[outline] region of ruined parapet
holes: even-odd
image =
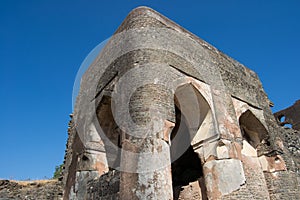
[[[199,38],[150,8],[140,7],[130,13],[82,77],[80,91],[76,102],[73,119],[75,139],[72,145],[72,161],[68,161],[69,171],[66,179],[65,199],[112,199],[182,199],[197,198],[220,199],[276,199],[299,198],[297,179],[292,170],[296,167],[286,153],[286,149],[279,136],[280,130],[269,107],[270,102],[256,73],[229,57]],[[102,187],[112,187],[106,191]]]
[[[279,125],[282,126],[280,137],[284,143],[284,145],[289,151],[298,164],[299,167],[300,165],[300,114],[300,100],[297,100],[294,105],[285,109],[275,113],[274,115]],[[291,125],[291,127],[286,127],[287,123]]]
[[[280,133],[279,137],[283,140],[283,145],[287,148],[288,152],[286,153],[292,160],[294,164],[290,168],[293,173],[296,173],[298,178],[298,184],[300,188],[300,100],[298,100],[291,106],[283,110],[276,112],[274,115],[276,119],[278,124],[283,127],[280,129]]]
[[[300,100],[299,100],[295,102],[295,104],[285,109],[275,113],[274,115],[276,119],[278,124],[281,126],[280,131],[279,137],[283,140],[283,144],[286,148],[287,152],[286,151],[286,156],[292,158],[293,163],[290,163],[290,168],[289,166],[291,173],[292,173],[296,174],[298,178],[298,184],[300,188],[300,125]]]
[[[292,126],[293,129],[300,131],[300,100],[296,101],[293,105],[285,109],[275,113],[274,115],[276,118],[279,125],[283,126],[288,125],[288,124]]]

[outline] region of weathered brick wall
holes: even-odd
[[[281,133],[280,137],[282,140],[285,147],[287,148],[288,152],[286,152],[287,157],[294,163],[294,166],[289,167],[293,170],[293,171],[297,173],[300,179],[300,131],[288,128],[281,128]]]
[[[66,151],[64,160],[63,175],[63,180],[62,180],[64,188],[64,199],[69,199],[69,196],[71,192],[72,188],[74,189],[76,181],[76,175],[78,158],[78,154],[83,150],[83,146],[81,141],[79,137],[76,133],[76,129],[75,126],[74,121],[71,114],[71,120],[69,121],[68,134],[68,140],[66,146]]]
[[[299,190],[297,184],[296,173],[293,172],[289,170],[287,171],[278,172],[274,173],[270,173],[266,172],[265,175],[269,189],[270,199],[273,200],[278,200],[282,199],[286,200],[295,199],[299,199],[300,197]]]
[[[222,139],[226,139],[229,143],[242,140],[239,129],[239,125],[232,97],[263,113],[258,120],[265,126],[269,135],[258,150],[258,156],[265,155],[269,156],[281,154],[286,163],[287,171],[281,171],[261,173],[255,173],[257,169],[251,168],[251,160],[238,158],[245,166],[246,183],[237,190],[223,197],[226,199],[269,199],[265,186],[263,193],[259,193],[263,184],[268,186],[268,191],[271,199],[285,199],[289,196],[296,199],[299,186],[296,179],[297,167],[289,156],[289,153],[281,143],[280,137],[283,133],[278,128],[274,117],[269,107],[271,104],[256,73],[231,58],[163,16],[148,8],[139,8],[130,13],[103,50],[86,72],[82,78],[80,91],[76,103],[74,114],[75,121],[80,122],[86,126],[79,127],[84,134],[89,131],[88,127],[92,120],[95,107],[97,107],[103,96],[110,95],[115,88],[117,82],[131,70],[132,76],[126,87],[130,89],[137,85],[144,86],[138,88],[130,99],[130,113],[133,120],[138,124],[146,124],[151,119],[149,108],[154,108],[153,112],[164,115],[164,119],[175,122],[173,93],[157,84],[149,84],[145,80],[159,80],[166,84],[170,84],[179,78],[191,77],[204,83],[211,89],[211,105],[215,113],[216,134]],[[117,198],[119,189],[125,191],[126,187],[134,188],[138,185],[135,179],[127,183],[123,182],[120,187],[120,175],[110,172],[94,180],[88,182],[86,187],[89,199],[106,199]],[[67,151],[66,167],[71,168],[65,173],[68,177],[64,179],[69,190],[74,181],[76,167],[74,153]],[[210,146],[211,159],[219,159],[214,153],[213,146]],[[130,147],[135,140],[126,140]],[[81,147],[72,145],[73,151]],[[225,157],[224,162],[231,157]],[[119,93],[127,91],[118,90]],[[118,110],[120,114],[124,110]],[[295,148],[288,146],[290,150]],[[236,150],[236,154],[241,153]],[[125,35],[123,31],[127,31]],[[148,167],[144,165],[138,165]]]
[[[109,172],[96,179],[92,180],[88,182],[87,199],[92,200],[109,200],[113,199],[115,200],[119,199],[119,192],[120,176],[120,172],[113,170],[114,171],[109,171]]]
[[[298,184],[300,184],[300,126],[299,128],[300,117],[299,112],[300,114],[300,101],[299,99],[296,103],[288,108],[281,111],[275,113],[274,115],[277,120],[278,124],[283,127],[281,127],[279,136],[283,142],[284,146],[286,147],[289,152],[291,157],[295,164],[295,170],[294,170],[298,175]],[[287,124],[291,124],[293,128],[289,128],[284,126]],[[285,119],[281,120],[282,117],[285,117]]]
[[[67,140],[65,153],[62,173],[63,177],[63,182],[64,186],[67,185],[67,181],[69,174],[73,173],[72,172],[72,169],[70,169],[70,166],[72,162],[73,154],[73,144],[76,133],[74,126],[74,122],[72,120],[72,115],[70,115],[71,118],[68,124],[68,140]]]
[[[300,100],[298,100],[291,106],[274,114],[276,118],[278,121],[279,125],[283,126],[287,124],[293,125],[292,126],[292,128],[296,130],[300,130]]]
[[[278,129],[280,132],[279,136],[283,142],[284,147],[285,147],[284,151],[282,155],[286,163],[287,171],[282,171],[274,174],[266,173],[265,176],[269,183],[271,188],[270,191],[270,195],[275,199],[300,199],[300,195],[299,191],[300,185],[300,132],[296,130],[288,128],[281,127]]]

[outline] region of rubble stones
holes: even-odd
[[[55,180],[28,181],[16,181],[4,180],[0,180],[0,200],[8,199],[11,200],[62,200],[63,194],[62,182]]]

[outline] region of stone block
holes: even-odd
[[[259,159],[261,165],[264,172],[272,172],[281,171],[285,171],[286,169],[285,163],[283,159],[280,155],[275,155],[277,156],[270,156],[272,157],[264,156],[260,156]]]
[[[249,144],[246,140],[243,140],[243,147],[241,152],[244,156],[257,157],[257,153],[256,149]]]
[[[234,191],[240,189],[241,185],[245,184],[246,179],[245,178],[242,164],[240,160],[234,159],[226,159],[224,160],[213,160],[208,162],[204,164],[204,169],[205,179],[207,190],[207,194],[209,199],[217,199],[224,195],[229,194]]]

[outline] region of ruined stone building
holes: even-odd
[[[299,134],[297,130],[281,127],[277,124],[294,123],[292,114],[279,113],[275,119],[270,108],[272,104],[268,98],[256,73],[244,66],[170,20],[153,10],[145,7],[139,7],[131,12],[113,35],[82,77],[80,89],[69,125],[69,135],[65,159],[65,167],[63,179],[64,189],[64,199],[89,199],[96,200],[120,199],[124,200],[151,199],[168,200],[175,199],[299,199]],[[289,147],[289,135],[295,135],[294,151]],[[299,130],[299,122],[294,128]],[[283,115],[287,121],[282,120]]]

